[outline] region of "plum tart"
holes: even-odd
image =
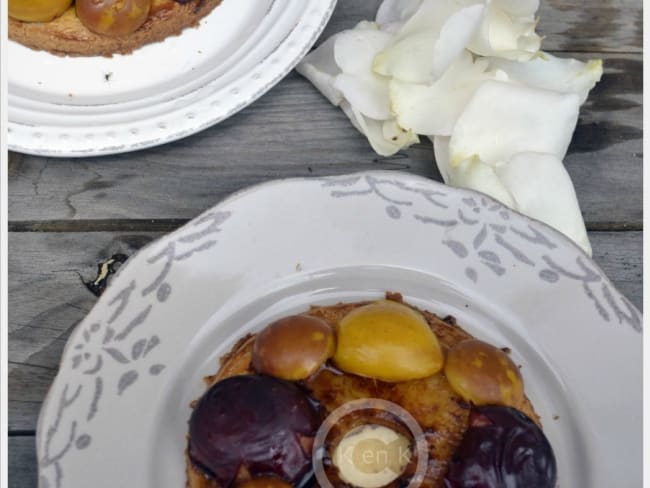
[[[525,394],[521,373],[505,351],[472,337],[450,317],[442,318],[404,303],[400,294],[387,293],[384,300],[311,307],[307,312],[277,320],[257,334],[243,337],[222,360],[217,374],[205,378],[208,390],[192,404],[186,453],[187,488],[265,488],[321,486],[371,488],[389,487],[466,488],[556,488],[557,477],[554,453],[541,428],[540,420]],[[412,429],[398,411],[403,411],[418,428]],[[378,408],[375,402],[392,405],[396,408]],[[368,407],[346,408],[359,403]]]
[[[54,54],[80,56],[111,56],[115,54],[127,54],[146,44],[160,41],[169,36],[180,34],[183,29],[197,25],[200,20],[220,4],[222,0],[9,0],[8,7],[9,16],[8,29],[9,38],[30,48],[48,51]]]

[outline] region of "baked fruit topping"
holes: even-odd
[[[443,354],[437,338],[421,313],[401,303],[384,299],[355,309],[341,319],[337,329],[337,348],[332,362],[342,371],[389,382],[398,382],[423,378],[437,373],[443,367]]]
[[[452,459],[446,479],[446,488],[555,488],[557,479],[556,462],[551,446],[541,429],[528,417],[514,408],[497,406],[475,407],[470,414],[469,427]]]
[[[324,320],[306,315],[295,315],[280,319],[269,325],[256,336],[253,348],[252,364],[256,371],[287,380],[299,380],[307,378],[317,371],[335,352],[335,338],[333,328]]]
[[[190,422],[187,456],[188,488],[278,488],[312,486],[323,473],[334,488],[374,488],[407,486],[417,473],[421,488],[555,488],[556,468],[552,450],[540,427],[539,419],[526,395],[519,369],[504,351],[473,338],[450,317],[443,319],[405,304],[399,294],[386,294],[386,300],[311,307],[306,313],[278,319],[259,333],[243,337],[223,359],[216,375],[207,377],[208,391],[195,403]],[[401,406],[421,431],[417,436],[394,413]],[[393,410],[370,406],[378,399],[393,404]],[[312,467],[312,454],[320,461]],[[418,467],[425,452],[423,469]]]
[[[181,33],[185,28],[197,26],[199,21],[220,4],[221,0],[8,0],[8,35],[10,39],[33,49],[47,51],[59,55],[82,56],[111,56],[115,54],[127,54],[147,44],[157,42]]]
[[[76,11],[77,15],[83,24],[89,29],[97,33],[110,36],[120,36],[132,33],[140,27],[147,19],[151,6],[151,0],[76,0]]]
[[[295,384],[263,375],[241,375],[226,379],[215,384],[203,395],[196,405],[189,422],[189,434],[188,457],[195,466],[202,470],[207,477],[215,480],[221,488],[228,488],[236,481],[246,481],[257,476],[275,475],[296,487],[310,473],[312,441],[319,425],[319,418],[316,410],[306,394]]]
[[[470,339],[456,345],[448,352],[444,372],[451,386],[463,399],[475,405],[484,405],[491,404],[498,405],[515,406],[520,404],[524,394],[523,381],[518,368],[508,355],[503,351],[480,340]]]
[[[47,22],[59,16],[69,8],[73,0],[10,0],[8,4],[8,12],[10,16],[21,21],[32,22]]]

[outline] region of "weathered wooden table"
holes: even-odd
[[[34,434],[40,405],[55,374],[67,336],[97,300],[82,282],[95,278],[99,262],[117,253],[129,254],[154,239],[175,228],[238,189],[270,179],[294,176],[321,176],[370,169],[404,170],[440,180],[429,143],[420,144],[389,158],[378,157],[340,111],[331,106],[306,80],[293,73],[258,101],[234,117],[199,134],[165,146],[124,155],[87,159],[57,159],[9,154],[9,487],[28,488],[37,486]],[[642,295],[642,1],[638,0],[542,0],[538,31],[546,36],[544,49],[580,59],[603,58],[606,73],[584,107],[565,163],[575,185],[594,251],[594,257],[617,286],[640,309]],[[373,16],[380,0],[341,0],[323,37]]]

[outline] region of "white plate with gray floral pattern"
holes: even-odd
[[[308,305],[380,297],[388,290],[401,292],[409,302],[438,313],[454,315],[469,332],[494,344],[511,347],[514,359],[521,365],[527,392],[539,414],[557,457],[560,487],[601,488],[641,486],[642,318],[638,311],[618,292],[596,264],[566,238],[542,224],[522,216],[477,193],[452,188],[419,177],[395,172],[371,172],[338,177],[274,181],[237,193],[173,233],[149,245],[129,260],[69,340],[60,368],[40,415],[37,439],[40,488],[117,487],[184,488],[184,447],[190,401],[202,394],[202,376],[216,371],[218,358],[245,332],[259,329],[274,318],[305,309]]]

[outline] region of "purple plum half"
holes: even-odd
[[[253,477],[268,475],[277,476],[297,487],[311,471],[311,446],[319,424],[319,417],[315,407],[304,392],[295,384],[268,376],[255,374],[230,377],[214,384],[197,402],[189,422],[189,444],[188,453],[192,462],[208,476],[216,480],[222,488],[229,488],[243,468]]]
[[[514,408],[499,406],[475,407],[470,414],[470,425],[452,459],[445,483],[445,488],[555,488],[557,479],[556,462],[553,451],[542,430],[527,416]]]

